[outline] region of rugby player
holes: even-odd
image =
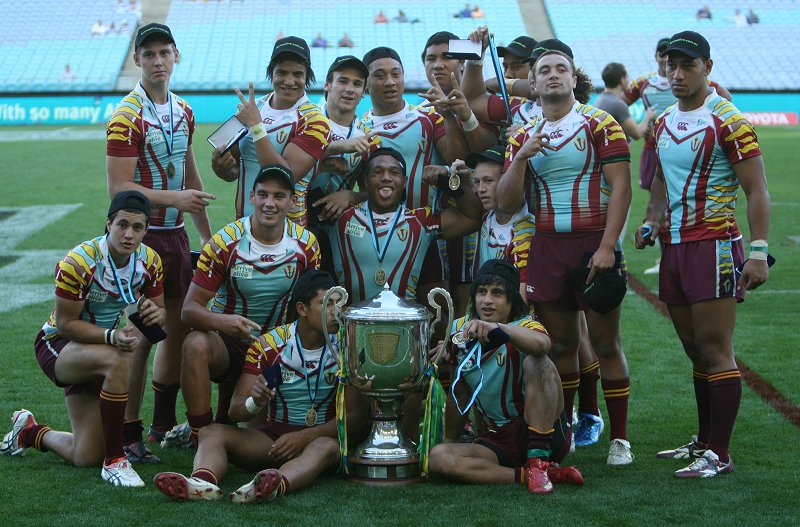
[[[419,278],[427,250],[438,236],[445,239],[463,236],[476,230],[480,227],[481,205],[474,192],[468,168],[458,159],[451,169],[461,174],[461,184],[465,191],[456,201],[456,208],[446,208],[435,214],[430,207],[410,208],[404,203],[403,195],[408,186],[406,161],[398,151],[388,148],[381,148],[371,153],[366,167],[365,186],[367,199],[347,209],[334,224],[325,227],[332,245],[334,263],[338,280],[349,292],[354,302],[368,299],[380,292],[387,283],[393,292],[403,298],[423,300],[417,296]],[[437,173],[429,170],[425,172],[426,186],[436,181]]]
[[[527,294],[553,341],[551,354],[561,376],[567,412],[571,411],[579,381],[578,348],[580,340],[579,312],[585,310],[591,344],[604,367],[602,383],[611,422],[611,443],[607,460],[609,465],[627,465],[633,458],[627,436],[627,413],[629,393],[629,378],[619,333],[621,305],[604,314],[588,307],[585,297],[567,285],[566,278],[571,271],[582,267],[589,268],[586,284],[592,283],[597,273],[621,273],[621,250],[618,239],[630,202],[630,153],[624,132],[612,117],[603,111],[577,102],[573,91],[578,83],[574,61],[564,52],[547,50],[538,57],[531,72],[532,86],[539,95],[544,115],[529,123],[509,141],[505,170],[497,189],[498,208],[510,214],[518,211],[519,197],[525,194],[526,171],[530,170],[531,199],[536,219],[536,233],[532,242],[527,277]]]
[[[251,82],[247,99],[236,89],[240,102],[236,116],[249,130],[248,134],[225,154],[221,156],[221,148],[212,152],[212,169],[224,181],[237,181],[236,206],[236,219],[242,218],[254,212],[248,196],[261,167],[270,164],[280,164],[292,172],[297,187],[289,218],[296,223],[304,226],[307,220],[305,199],[307,188],[316,164],[323,156],[330,139],[330,122],[307,97],[305,89],[316,80],[311,68],[310,51],[306,42],[302,38],[291,36],[276,40],[267,69],[267,76],[272,83],[274,91],[256,100]]]
[[[708,40],[694,31],[685,31],[673,35],[663,52],[666,57],[666,73],[677,104],[667,109],[655,122],[655,140],[658,163],[643,227],[636,232],[636,247],[642,249],[660,237],[663,249],[659,279],[659,298],[667,304],[676,332],[693,367],[693,378],[698,417],[698,432],[687,445],[657,453],[657,457],[692,460],[690,465],[675,472],[678,478],[705,478],[730,473],[733,468],[729,446],[741,398],[741,375],[736,363],[732,344],[737,303],[744,299],[745,291],[757,288],[768,279],[768,233],[770,217],[770,201],[760,147],[753,127],[739,111],[707,83],[713,66]],[[739,186],[746,196],[748,208],[747,216],[751,239],[749,257],[745,260],[742,236],[734,215]]]
[[[191,279],[192,267],[188,237],[184,228],[183,213],[189,213],[203,244],[212,236],[206,208],[213,195],[204,192],[192,147],[195,124],[193,111],[186,102],[169,90],[170,79],[180,55],[169,27],[152,22],[139,28],[135,41],[134,62],[142,71],[141,78],[134,89],[117,105],[107,125],[106,164],[109,194],[112,198],[123,190],[137,190],[147,196],[154,210],[144,242],[162,256],[167,338],[158,344],[153,367],[154,412],[148,439],[161,441],[164,433],[176,424],[175,408],[180,376],[180,350],[186,331],[180,320],[180,309]],[[131,369],[130,396],[126,410],[125,441],[127,454],[132,461],[157,462],[158,458],[148,451],[142,442],[143,427],[140,412],[146,378],[146,371],[150,345],[142,339],[140,348],[135,351]]]
[[[518,269],[507,260],[489,259],[481,267],[472,286],[470,313],[454,321],[447,344],[450,351],[452,385],[446,406],[447,426],[447,441],[432,448],[429,461],[431,473],[469,483],[524,483],[532,493],[548,494],[553,492],[552,481],[582,485],[584,479],[575,467],[559,467],[556,463],[562,461],[569,450],[570,434],[558,372],[549,358],[550,340],[544,327],[533,317],[519,292],[520,281]],[[457,443],[468,410],[473,402],[484,433],[471,444]]]
[[[183,308],[183,321],[193,329],[184,340],[181,381],[188,423],[176,426],[169,434],[185,444],[189,434],[192,443],[196,443],[198,430],[212,423],[210,380],[220,384],[219,397],[216,418],[217,422],[227,422],[229,399],[241,371],[247,348],[257,336],[285,323],[290,294],[300,276],[306,271],[320,268],[320,252],[315,236],[309,231],[287,219],[294,189],[292,173],[281,165],[274,164],[263,167],[256,178],[250,196],[254,211],[250,216],[229,224],[215,234],[203,250]]]
[[[339,353],[337,336],[338,324],[333,315],[334,296],[326,307],[322,305],[324,293],[336,284],[328,273],[311,270],[298,279],[292,292],[292,304],[297,311],[298,321],[287,325],[281,325],[260,336],[247,350],[247,355],[230,409],[230,417],[237,422],[248,421],[263,408],[269,408],[271,419],[257,429],[215,424],[202,429],[192,472],[188,477],[170,471],[155,476],[154,483],[160,491],[175,501],[219,499],[223,494],[218,485],[227,473],[229,461],[247,470],[258,471],[254,479],[228,495],[234,503],[269,502],[291,491],[296,491],[311,484],[319,474],[334,469],[340,458],[335,413],[335,398],[338,381],[335,354]],[[327,328],[322,325],[322,312],[327,311]],[[276,372],[277,382],[272,380],[271,369]]]
[[[63,388],[72,432],[57,431],[36,422],[31,412],[24,409],[13,412],[13,430],[4,436],[0,449],[1,454],[20,455],[30,446],[43,452],[51,451],[75,466],[92,466],[102,463],[101,478],[114,486],[141,487],[144,483],[129,463],[123,450],[123,421],[128,395],[133,352],[145,337],[131,324],[118,328],[122,312],[138,314],[143,324],[163,326],[165,320],[161,261],[157,253],[142,243],[151,217],[151,204],[144,195],[136,191],[123,191],[116,194],[108,210],[105,234],[84,242],[72,249],[56,266],[55,308],[35,340],[36,358],[45,374],[57,386]]]

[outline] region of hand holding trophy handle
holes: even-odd
[[[445,289],[437,287],[430,290],[428,294],[428,302],[436,311],[436,317],[430,328],[430,333],[434,332],[437,324],[441,322],[442,320],[441,306],[434,300],[436,293],[440,294],[445,298],[448,309],[447,318],[447,324],[445,328],[445,334],[446,336],[452,326],[454,318],[454,309],[452,299],[448,292]],[[443,345],[432,360],[431,364],[437,364],[445,350],[445,346]]]
[[[334,303],[334,317],[339,324],[340,330],[346,327],[342,316],[342,308],[347,304],[348,298],[348,293],[342,286],[334,286],[326,292],[323,299],[322,322],[322,327],[327,328],[327,307],[331,297],[338,292],[341,297]],[[344,349],[344,343],[340,343],[340,353],[333,354],[340,371],[345,369],[341,354]],[[328,343],[333,350],[333,342],[326,330],[324,338],[328,339]]]

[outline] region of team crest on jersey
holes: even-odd
[[[146,144],[155,145],[164,142],[164,135],[162,131],[157,129],[153,129],[148,131],[146,135]]]
[[[283,130],[282,130],[277,134],[276,139],[279,144],[283,144],[286,140],[288,136],[287,132]]]
[[[506,354],[502,352],[498,352],[500,353],[497,353],[495,359],[498,365],[499,366],[503,366],[505,362],[506,356]]]
[[[702,140],[698,137],[694,137],[691,144],[692,151],[696,152],[700,146]]]
[[[329,385],[333,385],[333,384],[335,380],[336,373],[332,370],[325,372],[324,377],[325,382]]]
[[[355,236],[353,237],[363,238],[364,234],[366,230],[366,227],[350,221],[347,224],[345,228],[345,234],[349,236]]]
[[[287,278],[292,278],[295,274],[295,266],[290,264],[284,267],[284,271]]]
[[[583,152],[586,148],[586,142],[584,138],[580,137],[579,137],[575,139],[574,143],[578,151],[579,151]]]
[[[253,275],[253,267],[248,264],[235,264],[231,269],[231,275],[233,278],[244,279],[251,279]]]
[[[87,297],[88,301],[101,303],[106,301],[108,293],[104,291],[90,290]]]
[[[297,378],[296,374],[292,371],[285,368],[281,369],[282,382],[288,384],[294,383]]]
[[[406,241],[408,237],[409,231],[407,227],[402,227],[402,228],[398,230],[398,237],[402,242]]]
[[[462,371],[466,372],[474,368],[475,366],[475,362],[471,359],[466,361],[465,361],[463,365]]]

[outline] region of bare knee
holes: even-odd
[[[308,448],[314,451],[323,458],[323,462],[326,466],[337,462],[340,458],[340,450],[338,441],[329,437],[320,437],[313,440],[308,446]]]
[[[193,331],[185,337],[181,350],[182,354],[182,360],[184,364],[209,364],[211,360],[212,352],[208,339],[204,332]]]
[[[456,465],[455,460],[456,458],[447,444],[436,444],[429,454],[429,467],[431,472],[445,475],[453,473],[453,469]]]

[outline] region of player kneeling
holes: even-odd
[[[446,406],[446,442],[432,448],[429,463],[431,472],[466,483],[526,483],[529,491],[539,494],[553,493],[552,481],[583,485],[583,478],[577,468],[557,466],[569,450],[571,434],[565,415],[561,383],[556,367],[547,356],[551,343],[543,326],[531,315],[519,292],[519,271],[505,260],[488,260],[480,269],[471,289],[470,314],[455,321],[448,344],[452,366],[452,387]],[[467,412],[473,402],[482,426],[480,436],[472,443],[456,443],[463,427]]]
[[[299,277],[293,292],[292,304],[297,310],[298,320],[292,324],[280,326],[263,335],[249,348],[230,408],[229,415],[234,422],[248,421],[269,404],[269,419],[258,429],[239,428],[214,423],[200,430],[198,448],[194,461],[194,469],[189,477],[170,472],[155,475],[154,482],[160,491],[174,501],[218,499],[223,494],[217,484],[226,474],[229,459],[238,466],[258,472],[253,480],[229,495],[230,500],[237,503],[269,501],[289,492],[309,485],[322,472],[334,470],[340,458],[335,415],[335,396],[338,382],[335,355],[338,351],[338,341],[334,336],[338,330],[338,324],[333,316],[333,302],[339,298],[336,294],[327,307],[327,328],[322,327],[322,301],[325,292],[336,284],[327,272],[311,270]]]

